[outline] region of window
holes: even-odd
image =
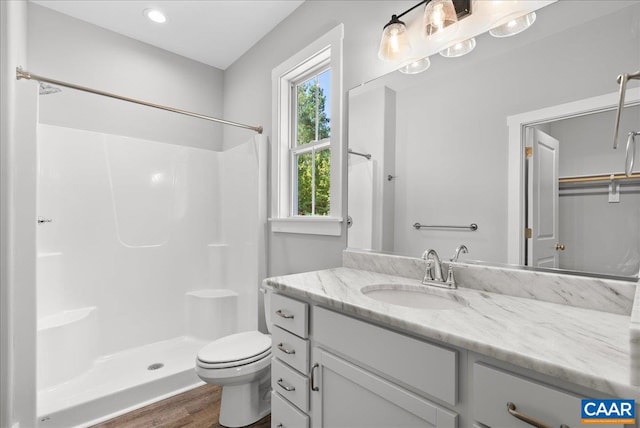
[[[330,193],[331,182],[330,177],[331,156],[330,137],[331,128],[330,119],[330,83],[331,69],[326,67],[309,79],[292,85],[293,107],[291,113],[295,116],[290,122],[294,124],[291,154],[293,184],[292,189],[294,193],[292,208],[292,215],[329,215],[331,202]]]
[[[341,60],[342,26],[339,26],[273,70],[273,87],[274,109],[272,181],[273,185],[271,222],[273,231],[330,235],[340,235],[342,230],[341,205],[341,130],[340,123],[341,101]]]

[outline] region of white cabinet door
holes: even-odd
[[[365,370],[341,359],[319,348],[313,348],[312,353],[312,362],[319,365],[312,370],[312,387],[317,387],[317,391],[311,391],[311,416],[312,428],[354,428],[423,427],[456,428],[458,415]]]

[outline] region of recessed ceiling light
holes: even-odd
[[[162,23],[166,22],[166,18],[164,14],[160,11],[156,9],[145,9],[143,13],[149,19],[154,22],[158,23]]]

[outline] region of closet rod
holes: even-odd
[[[625,180],[640,179],[640,173],[636,173],[629,176],[622,174],[613,174],[605,175],[607,174],[586,176],[574,177],[570,177],[560,178],[559,181],[560,184],[578,183],[595,182],[617,180]]]
[[[262,135],[263,130],[263,126],[253,126],[195,113],[175,108],[115,94],[74,84],[45,77],[25,71],[20,67],[16,67],[16,79],[19,80],[23,79],[49,83],[54,85],[61,86],[81,91],[95,94],[125,101],[171,112],[219,123],[252,130]]]

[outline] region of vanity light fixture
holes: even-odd
[[[519,16],[508,20],[506,22],[491,29],[489,32],[492,36],[500,38],[501,37],[509,37],[520,33],[529,28],[535,22],[536,18],[536,12],[531,12],[524,15]]]
[[[430,59],[427,57],[421,59],[413,61],[409,63],[397,70],[405,74],[417,74],[425,71],[431,66]]]
[[[426,3],[423,20],[424,20],[424,30],[426,35],[430,37],[440,32],[449,26],[457,24],[458,20],[455,8],[452,0],[432,0]]]
[[[467,54],[473,50],[476,46],[476,41],[474,37],[455,43],[444,49],[439,52],[440,55],[447,58],[451,58],[460,57]]]
[[[460,18],[470,14],[471,0],[423,0],[414,6],[399,14],[393,14],[390,21],[383,28],[383,32],[378,53],[379,58],[386,61],[395,61],[406,57],[411,49],[410,43],[408,37],[406,25],[400,18],[420,6],[426,4],[424,12],[424,31],[427,36],[431,36],[437,34],[445,28],[457,23]]]
[[[161,11],[157,9],[153,9],[149,8],[144,10],[143,13],[148,19],[154,22],[159,23],[165,23],[166,21],[166,17]]]
[[[406,24],[402,21],[400,21],[398,15],[392,15],[391,21],[384,26],[378,53],[378,57],[383,60],[390,61],[399,59],[407,55],[411,48],[408,38]]]

